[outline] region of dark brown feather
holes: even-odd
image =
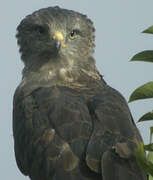
[[[137,144],[142,141],[141,137],[135,125],[128,107],[127,103],[120,93],[108,86],[96,68],[94,59],[92,57],[94,49],[94,27],[92,22],[86,16],[76,12],[56,7],[49,7],[35,12],[24,19],[18,27],[17,37],[23,62],[25,66],[23,72],[23,78],[21,83],[17,89],[14,96],[13,113],[13,130],[15,150],[15,154],[18,167],[23,174],[29,176],[31,180],[129,180],[146,180],[146,176],[139,168],[133,155],[134,149],[137,148]],[[70,39],[71,32],[76,32],[75,37]]]

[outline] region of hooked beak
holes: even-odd
[[[54,41],[55,45],[57,49],[60,49],[60,47],[65,48],[66,46],[64,42],[64,37],[62,33],[58,31],[56,31],[52,38]]]

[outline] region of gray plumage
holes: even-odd
[[[122,95],[114,89],[107,85],[98,71],[93,58],[94,46],[94,27],[92,22],[86,16],[76,12],[56,7],[51,7],[39,10],[28,16],[21,22],[17,29],[18,30],[17,37],[22,59],[24,63],[23,78],[14,95],[13,122],[13,130],[15,149],[15,154],[18,167],[23,174],[29,176],[31,180],[130,180],[147,180],[146,176],[139,168],[133,153],[137,146],[142,140],[133,120],[127,104]]]

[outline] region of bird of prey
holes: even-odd
[[[32,180],[132,180],[146,180],[146,176],[138,166],[133,152],[142,140],[137,128],[133,120],[126,101],[120,93],[108,85],[98,71],[95,65],[95,61],[93,57],[94,47],[95,29],[92,22],[87,16],[77,12],[60,8],[58,6],[41,9],[24,18],[21,22],[17,29],[17,38],[20,49],[21,57],[24,63],[23,76],[21,83],[17,88],[14,96],[13,113],[13,130],[16,162],[21,172]]]

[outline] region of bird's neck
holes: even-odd
[[[45,81],[47,83],[49,82],[53,82],[54,84],[58,83],[59,84],[73,84],[78,83],[76,84],[84,85],[93,81],[97,81],[101,80],[101,77],[95,65],[95,62],[93,58],[91,57],[89,58],[81,61],[66,59],[58,61],[57,58],[55,62],[55,60],[49,61],[46,63],[42,65],[38,64],[33,66],[32,65],[29,67],[28,68],[26,67],[23,72],[23,78],[29,79],[31,78],[35,82],[39,81],[40,82],[38,83],[43,82],[43,85]]]

